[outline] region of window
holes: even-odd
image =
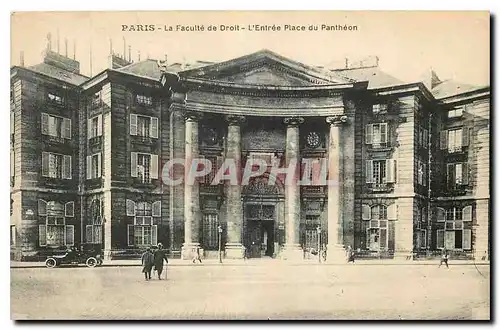
[[[379,184],[394,183],[396,180],[396,161],[392,159],[385,159],[381,160],[366,160],[366,183]]]
[[[142,116],[144,115],[130,114],[130,135],[145,137],[158,138],[158,118],[156,117]]]
[[[16,229],[15,225],[10,225],[10,244],[11,246],[15,245],[16,241]]]
[[[68,202],[64,204],[59,202],[51,201],[47,202],[43,200],[38,200],[38,214],[40,219],[44,224],[39,225],[39,246],[52,246],[56,247],[65,246],[70,246],[74,245],[74,225],[66,225],[66,219],[74,217],[74,202]]]
[[[102,136],[102,115],[98,115],[98,116],[93,117],[88,120],[88,139],[90,139],[98,136]]]
[[[64,103],[64,98],[61,96],[54,93],[48,93],[47,96],[48,100],[53,103],[60,105],[63,105]]]
[[[427,164],[424,162],[420,160],[417,160],[417,182],[418,184],[423,186],[427,186]]]
[[[440,136],[440,146],[443,151],[447,149],[449,153],[460,152],[462,151],[462,148],[468,146],[469,144],[470,137],[472,133],[472,128],[465,127],[457,129],[453,129],[441,131]]]
[[[362,220],[366,220],[366,236],[367,248],[372,251],[386,251],[388,248],[388,232],[389,220],[395,220],[397,217],[396,212],[396,204],[393,203],[388,206],[381,204],[372,205],[362,204]]]
[[[41,114],[42,124],[42,134],[45,135],[67,139],[71,139],[71,119],[51,115],[44,113]]]
[[[370,144],[374,148],[379,148],[387,146],[388,138],[388,127],[387,123],[379,123],[377,124],[369,124],[365,126],[366,144]]]
[[[92,98],[92,106],[100,106],[101,104],[102,97],[101,95],[101,91],[95,92]]]
[[[437,221],[443,223],[443,229],[437,229],[437,248],[460,249],[464,249],[466,250],[471,249],[472,229],[471,231],[472,213],[472,206],[467,206],[463,208],[453,207],[447,209],[437,208]]]
[[[428,148],[428,136],[429,132],[428,129],[425,128],[421,126],[418,126],[417,135],[418,133],[418,145],[426,149]]]
[[[420,249],[424,249],[427,248],[427,230],[425,229],[416,229],[416,248]]]
[[[136,99],[137,103],[144,105],[151,106],[153,103],[152,97],[150,96],[142,95],[138,94],[137,96],[136,94]]]
[[[203,240],[203,244],[206,250],[218,250],[219,239],[218,238],[219,235],[218,230],[218,218],[217,214],[203,214],[203,234],[204,232]]]
[[[93,155],[87,156],[87,179],[93,179],[98,178],[102,176],[102,158],[101,153],[98,153]]]
[[[42,152],[42,176],[46,177],[62,179],[72,179],[72,157],[68,155],[64,155],[46,152]]]
[[[158,179],[158,155],[132,152],[131,155],[131,176],[139,179],[143,183],[150,183],[152,179]]]
[[[447,180],[448,188],[453,190],[460,186],[467,185],[469,184],[469,167],[467,163],[451,163],[447,165]]]
[[[387,104],[374,104],[372,108],[373,113],[376,114],[386,112],[388,107]]]
[[[452,110],[449,110],[448,113],[448,117],[449,119],[454,118],[462,117],[463,115],[464,109],[465,111],[465,106],[460,106],[462,107],[458,107]]]
[[[126,204],[127,216],[134,217],[134,224],[129,225],[127,226],[128,232],[128,246],[148,246],[157,244],[157,226],[152,223],[154,223],[153,219],[161,216],[161,202],[157,201],[153,203],[145,202],[140,202],[136,203],[131,200],[126,200]]]
[[[318,249],[318,235],[317,228],[320,224],[320,222],[319,215],[313,214],[309,214],[305,216],[305,248],[309,250],[313,249],[316,250]]]
[[[218,170],[218,166],[217,157],[203,157],[206,159],[210,162],[211,168],[210,172],[207,174],[203,176],[203,183],[207,185],[210,185],[215,177],[216,174]],[[199,165],[202,166],[204,165]]]
[[[90,212],[87,223],[85,227],[85,239],[87,243],[99,244],[102,243],[102,231],[103,207],[103,202],[98,199],[94,199],[91,203],[90,208]]]

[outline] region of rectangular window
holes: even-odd
[[[464,221],[472,221],[472,206],[467,206],[463,208],[464,209],[455,207],[446,209],[445,214],[446,213],[444,230],[438,230],[438,248],[443,247],[450,249],[470,249],[470,229],[464,227]],[[440,241],[440,235],[444,236],[442,245],[439,245]]]
[[[98,136],[102,136],[102,115],[98,115],[98,116],[93,117],[88,120],[88,138],[90,139]]]
[[[62,96],[58,95],[55,93],[48,93],[47,96],[48,100],[53,103],[60,105],[63,105],[64,103],[64,98]]]
[[[218,238],[219,234],[218,233],[218,219],[217,214],[203,214],[203,241],[205,249],[210,250],[218,250],[219,239]]]
[[[373,161],[373,183],[381,184],[382,183],[386,183],[386,161],[384,160],[376,160],[378,161]]]
[[[97,153],[88,157],[88,165],[90,168],[90,173],[87,173],[87,179],[93,179],[98,178],[102,176],[102,160],[101,153]]]
[[[387,108],[388,108],[387,104],[374,104],[372,108],[373,113],[375,114],[387,112]]]
[[[150,128],[151,118],[146,116],[139,116],[138,114],[137,119],[137,135],[139,136],[146,137],[150,137]]]
[[[86,242],[89,243],[97,244],[102,243],[102,225],[86,225]]]
[[[71,120],[68,118],[50,115],[42,112],[41,117],[41,126],[42,134],[45,135],[67,139],[71,139]]]
[[[150,171],[151,155],[147,154],[139,154],[138,152],[137,157],[137,176],[143,184],[144,183],[149,183],[151,182]]]
[[[467,163],[454,163],[450,164],[447,164],[447,180],[449,189],[454,189],[458,186],[463,186],[469,184],[469,167]]]
[[[72,158],[71,156],[52,153],[46,152],[42,152],[42,176],[47,177],[62,179],[72,179]]]
[[[15,225],[11,225],[10,228],[10,244],[11,246],[15,245],[16,241],[16,230]]]
[[[462,129],[455,129],[453,130],[448,130],[448,152],[453,153],[451,152],[456,152],[461,151],[462,145]]]
[[[94,94],[92,98],[92,106],[100,106],[101,104],[101,91],[99,91],[95,93]]]
[[[458,107],[452,110],[449,110],[448,113],[448,117],[449,119],[454,118],[462,117],[464,110],[465,107],[463,106],[459,107]]]
[[[388,138],[388,127],[387,123],[378,123],[376,124],[369,124],[365,127],[366,143],[371,144],[372,148],[379,148],[387,146]]]
[[[153,104],[153,101],[151,96],[142,95],[138,94],[137,96],[136,94],[136,100],[138,104],[140,104],[150,106]]]

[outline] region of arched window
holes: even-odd
[[[102,243],[102,216],[103,212],[102,205],[102,201],[99,199],[93,199],[90,205],[90,212],[88,219],[88,223],[85,228],[86,242],[89,243],[98,244]]]

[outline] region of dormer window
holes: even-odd
[[[142,95],[138,94],[137,93],[136,98],[137,103],[148,106],[151,106],[153,103],[152,97],[150,96]]]
[[[54,93],[48,93],[48,100],[51,102],[61,105],[64,103],[64,98],[61,96]]]
[[[101,91],[97,91],[99,92],[94,93],[92,100],[92,105],[95,106],[99,106],[101,102]]]
[[[461,106],[448,111],[448,117],[449,119],[454,118],[458,118],[463,116],[463,113],[465,109],[465,106]]]
[[[383,113],[387,112],[387,104],[374,104],[372,109],[373,113],[374,114]]]

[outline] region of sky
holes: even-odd
[[[380,69],[406,82],[416,81],[431,67],[442,80],[451,79],[475,85],[488,85],[490,73],[490,18],[488,12],[385,12],[381,11],[337,12],[322,11],[268,12],[178,12],[167,12],[32,12],[14,13],[11,17],[11,65],[20,65],[20,52],[24,51],[24,61],[26,66],[37,64],[42,61],[42,52],[46,48],[48,32],[52,34],[52,49],[57,51],[57,39],[59,34],[59,53],[65,54],[65,39],[68,39],[68,56],[73,57],[73,46],[76,41],[76,59],[80,61],[82,74],[90,75],[91,65],[93,75],[107,68],[111,39],[115,53],[123,53],[124,37],[128,56],[128,45],[132,47],[132,59],[137,62],[139,53],[141,58],[163,59],[167,54],[170,63],[175,62],[202,60],[219,62],[247,54],[266,48],[284,56],[308,65],[325,65],[331,63],[343,63],[345,58],[357,60],[370,56],[378,56]],[[146,32],[122,31],[122,25],[135,25],[154,25],[156,29],[166,25],[203,26],[205,31],[185,32],[150,31]],[[257,24],[282,26],[289,25],[319,25],[319,31],[248,31],[248,26]],[[321,31],[321,24],[357,26],[357,31]],[[246,31],[207,31],[209,24],[220,29],[220,25],[247,27]]]

